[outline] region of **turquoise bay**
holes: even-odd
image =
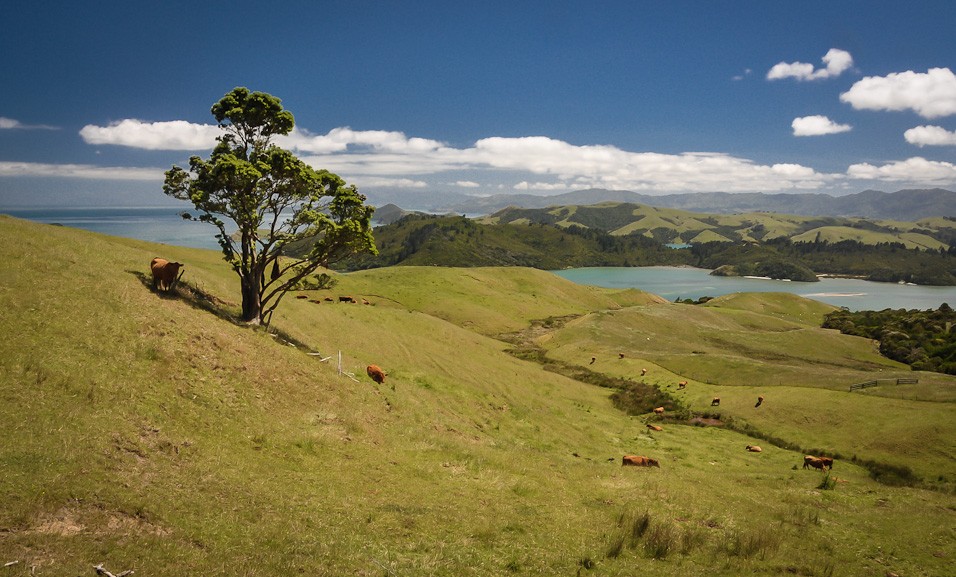
[[[745,277],[723,277],[710,275],[711,270],[688,267],[605,267],[566,269],[552,272],[576,283],[612,288],[636,288],[653,293],[672,301],[676,299],[696,299],[706,296],[714,297],[737,292],[788,292],[852,310],[915,309],[936,309],[942,304],[956,305],[956,287],[939,287],[881,283],[849,278],[821,278],[820,282],[808,283]]]

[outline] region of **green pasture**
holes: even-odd
[[[576,286],[544,272],[521,269],[459,269],[404,267],[337,275],[334,289],[287,295],[272,321],[277,334],[234,324],[239,282],[216,252],[171,247],[0,217],[0,427],[0,571],[12,576],[94,575],[93,566],[145,575],[595,575],[944,575],[956,557],[952,395],[931,402],[881,396],[880,387],[852,394],[836,384],[767,376],[759,383],[735,381],[730,366],[757,350],[763,365],[845,375],[910,373],[876,355],[871,343],[815,328],[822,312],[815,303],[754,295],[700,307],[667,303],[649,294]],[[910,464],[922,480],[914,486],[892,486],[875,482],[867,469],[840,458],[830,476],[801,468],[803,454],[733,430],[623,414],[610,404],[611,391],[563,377],[505,353],[509,345],[497,337],[537,324],[537,342],[551,354],[607,374],[635,376],[646,365],[649,381],[682,396],[694,410],[709,411],[709,395],[722,395],[721,418],[803,445]],[[184,282],[169,296],[152,292],[146,271],[154,255],[185,262]],[[661,468],[621,467],[625,453],[659,458]],[[749,330],[767,334],[733,350],[726,335]],[[387,382],[377,386],[363,372],[369,362],[386,368]],[[953,378],[920,374],[920,381],[952,392]],[[724,359],[705,368],[685,363],[697,355]],[[338,303],[339,294],[368,299],[370,305]],[[759,392],[767,401],[756,413],[750,400]],[[676,379],[690,379],[687,390],[676,391]]]

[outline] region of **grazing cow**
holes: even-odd
[[[150,266],[153,278],[153,288],[168,292],[178,279],[179,271],[185,265],[177,262],[169,262],[168,260],[156,257],[151,261]]]
[[[357,301],[351,296],[339,296],[339,302],[355,303]]]
[[[624,353],[619,353],[619,358],[622,359],[626,356],[625,355]]]
[[[370,305],[371,304],[367,299],[363,298],[362,299],[362,304],[366,305]]]
[[[654,413],[658,415],[663,415],[665,409],[663,408],[665,407],[658,407],[654,409]]]
[[[595,360],[596,362],[596,357],[591,357],[590,363],[588,364],[594,364]]]
[[[720,397],[714,397],[712,400],[711,406],[719,406],[720,404]]]
[[[764,397],[762,396],[758,396],[757,403],[756,401],[755,408],[761,406],[762,402],[764,401]]]
[[[745,450],[752,452],[758,452],[756,453],[762,452],[762,450],[760,446],[747,445]]]
[[[630,466],[653,467],[660,468],[659,462],[655,459],[644,456],[639,456],[627,455],[622,458],[622,466]]]
[[[647,369],[646,368],[642,368],[641,371],[641,375],[642,377],[646,375],[647,371]]]
[[[367,367],[367,373],[370,378],[374,381],[379,384],[383,384],[385,382],[386,374],[381,368],[376,365],[372,364]]]
[[[328,296],[324,298],[325,301],[330,302],[334,302],[334,299],[332,297]]]
[[[651,424],[647,424],[647,428],[654,431],[661,431],[663,430],[661,426]]]
[[[684,380],[685,381],[680,381],[678,384],[678,389],[685,389],[688,383],[688,381]]]
[[[308,299],[308,295],[297,295],[296,298],[299,299]]]
[[[806,469],[811,467],[818,469],[822,471],[826,471],[828,467],[826,463],[823,458],[807,455],[804,458],[803,468]],[[832,465],[832,458],[830,461]]]

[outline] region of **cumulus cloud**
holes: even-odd
[[[718,191],[733,192],[765,192],[811,190],[839,187],[854,179],[952,185],[956,180],[952,164],[913,159],[877,167],[867,164],[856,164],[845,173],[823,173],[804,165],[789,163],[764,164],[720,152],[687,152],[676,154],[626,151],[614,146],[597,144],[578,145],[544,136],[484,138],[467,147],[455,147],[430,139],[411,137],[396,131],[362,131],[341,126],[321,135],[298,129],[287,136],[276,139],[278,144],[293,151],[312,166],[330,170],[361,187],[420,189],[438,184],[442,174],[468,173],[476,176],[453,184],[462,188],[477,188],[481,182],[505,183],[506,188],[544,193],[591,187],[643,191],[651,193]],[[83,138],[92,144],[112,144],[156,150],[211,150],[221,130],[216,126],[174,121],[149,123],[129,119],[103,127],[84,127]],[[31,175],[161,181],[163,169],[106,168],[83,165],[47,165],[23,163],[5,163],[0,166],[0,176]],[[795,135],[826,134],[850,129],[822,117],[807,117],[794,124]],[[920,142],[930,142],[927,136],[912,136]]]
[[[0,161],[0,176],[74,178],[104,180],[130,180],[163,182],[164,170],[157,168],[108,167],[80,164],[52,164],[25,162]]]
[[[5,129],[28,130],[56,130],[57,127],[46,125],[30,125],[22,123],[20,121],[13,119],[4,117],[0,117],[0,130]]]
[[[850,131],[853,128],[849,125],[836,123],[827,117],[822,115],[814,115],[812,116],[800,117],[792,120],[792,127],[794,136],[816,136],[834,134]]]
[[[84,126],[79,133],[86,143],[97,145],[114,145],[131,147],[149,150],[197,150],[212,149],[216,144],[216,137],[222,134],[222,130],[216,125],[197,124],[184,121],[144,122],[134,119],[125,119],[110,124],[105,127],[90,125]]]
[[[948,68],[933,68],[924,73],[909,71],[890,74],[884,77],[866,77],[858,81],[846,92],[840,95],[840,100],[850,104],[856,109],[900,111],[910,109],[925,118],[929,119],[956,114],[956,75]]]
[[[913,157],[903,161],[895,161],[879,166],[875,166],[868,163],[855,164],[850,166],[847,171],[847,175],[852,179],[875,180],[889,182],[901,182],[932,186],[939,186],[950,185],[956,181],[956,167],[953,163],[927,160],[921,157]]]
[[[956,146],[956,131],[950,131],[938,126],[920,126],[905,131],[904,137],[908,143],[920,146]]]
[[[853,59],[849,52],[832,47],[822,58],[825,67],[816,70],[811,63],[794,62],[790,63],[781,62],[773,66],[767,74],[767,80],[775,80],[791,78],[801,81],[824,79],[838,76],[848,69],[853,66]]]

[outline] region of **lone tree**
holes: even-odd
[[[214,224],[218,229],[217,239],[226,260],[240,277],[243,322],[268,325],[272,314],[285,294],[318,268],[325,267],[350,255],[366,252],[377,255],[369,221],[375,208],[365,204],[366,197],[338,176],[325,170],[314,170],[290,152],[271,143],[272,136],[289,134],[294,125],[293,115],[281,106],[281,100],[271,95],[238,86],[212,106],[211,111],[223,132],[208,161],[196,156],[189,158],[190,171],[175,166],[165,173],[164,194],[192,203],[199,214],[183,213],[182,218]],[[233,236],[227,233],[227,218],[239,228]]]

